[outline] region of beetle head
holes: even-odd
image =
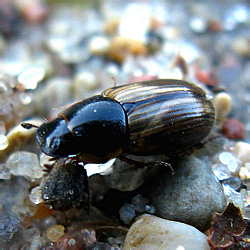
[[[78,147],[74,140],[74,138],[66,123],[64,119],[60,117],[58,117],[52,121],[43,124],[37,129],[36,136],[37,141],[42,151],[46,154],[55,157],[65,157],[79,153]]]

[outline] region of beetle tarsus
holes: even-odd
[[[172,173],[173,176],[175,174],[175,170],[174,172],[173,168],[170,163],[169,163],[162,161],[158,161],[146,162],[148,163],[141,162],[134,160],[131,159],[124,156],[119,156],[119,159],[122,161],[126,162],[130,164],[133,164],[140,168],[143,168],[149,166],[158,166],[169,167]]]

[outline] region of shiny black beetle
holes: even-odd
[[[85,163],[103,163],[113,158],[121,158],[124,154],[141,155],[151,155],[164,154],[169,155],[187,150],[202,141],[209,133],[214,123],[215,115],[213,104],[206,96],[205,92],[200,88],[193,84],[180,80],[166,79],[162,79],[128,84],[107,89],[102,94],[87,99],[74,104],[59,114],[57,118],[49,122],[43,124],[36,130],[36,138],[41,149],[46,154],[55,157],[63,158],[75,155]]]

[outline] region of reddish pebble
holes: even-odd
[[[210,20],[208,23],[208,30],[212,32],[221,32],[223,27],[222,28],[222,23],[218,20]]]
[[[222,133],[227,137],[231,139],[237,139],[235,140],[244,139],[245,137],[245,132],[244,125],[239,121],[235,119],[228,119],[223,123],[222,128]]]
[[[35,1],[27,4],[23,7],[22,12],[23,16],[25,20],[31,23],[35,23],[35,24],[44,22],[46,19],[48,15],[48,9],[46,5],[41,2],[37,1]]]
[[[218,83],[211,74],[205,71],[198,71],[196,74],[196,79],[200,82],[206,85],[211,86],[217,86],[218,84]]]
[[[158,78],[156,76],[148,75],[141,75],[143,76],[133,77],[130,82],[132,83],[136,82],[147,81],[151,80],[155,80]]]

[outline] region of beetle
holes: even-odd
[[[214,124],[215,116],[215,111],[212,102],[208,99],[204,90],[193,84],[185,81],[173,79],[160,79],[133,83],[112,87],[106,90],[100,95],[94,96],[76,103],[61,112],[54,120],[45,123],[38,127],[36,133],[36,139],[42,151],[47,155],[58,158],[66,158],[71,156],[75,156],[84,163],[104,163],[113,158],[119,158],[125,160],[124,155],[128,154],[140,156],[164,154],[169,155],[183,152],[201,142],[209,133]],[[32,125],[23,123],[23,126],[27,128]]]

